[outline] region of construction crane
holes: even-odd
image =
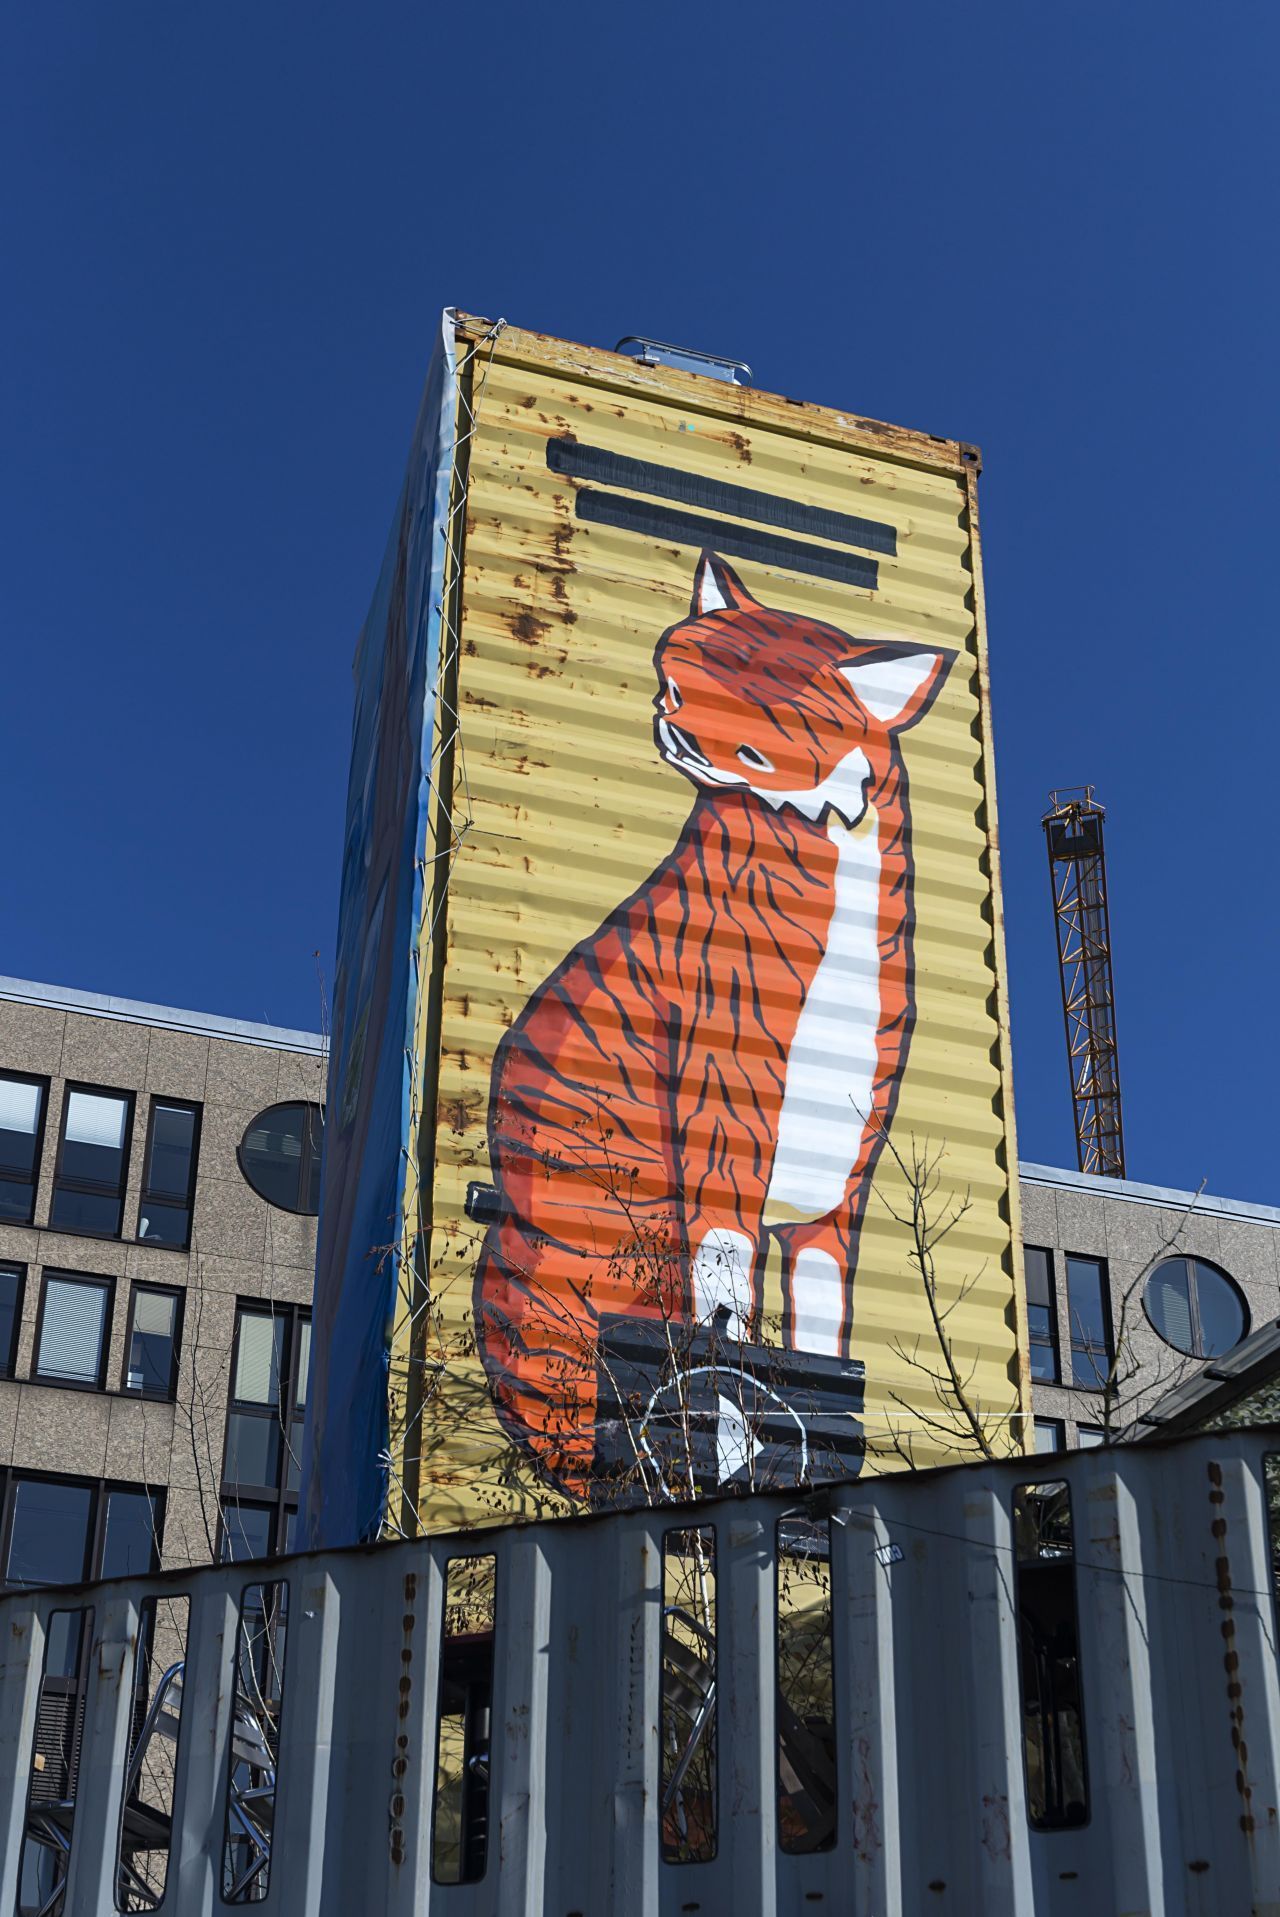
[[[1050,810],[1043,816],[1053,896],[1079,1170],[1122,1179],[1125,1167],[1104,844],[1104,808],[1095,798],[1092,786],[1052,791],[1049,796]]]

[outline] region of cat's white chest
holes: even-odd
[[[766,1208],[781,1207],[792,1221],[817,1219],[835,1210],[842,1201],[872,1109],[880,1015],[879,897],[881,866],[879,822],[870,806],[858,825],[851,828],[832,818],[827,835],[838,850],[834,902],[825,949],[805,998],[787,1060],[776,1150]]]

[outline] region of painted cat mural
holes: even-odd
[[[848,1356],[860,1225],[914,1024],[912,860],[907,778],[898,737],[927,711],[955,655],[915,645],[860,642],[819,621],[759,605],[720,558],[704,552],[696,570],[691,615],[664,633],[656,649],[655,741],[663,760],[693,783],[697,797],[678,843],[654,871],[536,990],[499,1047],[492,1075],[489,1142],[502,1216],[489,1227],[476,1274],[475,1303],[481,1350],[503,1419],[548,1477],[576,1497],[590,1494],[599,1320],[614,1313],[704,1321],[726,1306],[730,1336],[749,1336],[772,1246],[781,1270],[784,1344],[797,1351]]]

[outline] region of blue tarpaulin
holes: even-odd
[[[388,1373],[405,1173],[409,1153],[412,1049],[418,1006],[417,947],[421,917],[436,682],[441,654],[447,519],[455,443],[456,377],[453,312],[447,308],[425,388],[400,507],[355,661],[355,705],[338,932],[310,1387],[301,1494],[305,1547],[339,1546],[376,1537],[387,1500]]]

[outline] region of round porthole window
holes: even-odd
[[[323,1119],[319,1105],[299,1102],[277,1104],[259,1113],[247,1127],[237,1152],[242,1174],[258,1195],[278,1208],[311,1217],[318,1213]]]
[[[1161,1338],[1177,1350],[1199,1359],[1221,1356],[1239,1343],[1249,1330],[1249,1313],[1242,1294],[1227,1274],[1205,1260],[1192,1257],[1173,1257],[1163,1260],[1148,1277],[1143,1300],[1147,1316]]]

